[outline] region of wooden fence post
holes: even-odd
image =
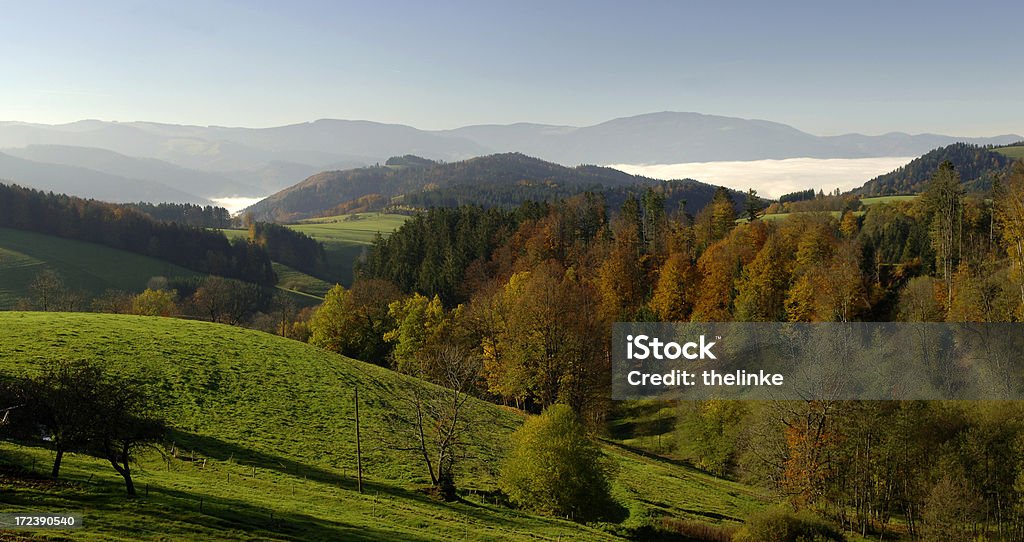
[[[363,491],[362,477],[361,456],[360,422],[359,417],[358,385],[355,388],[355,420],[356,434],[357,456],[357,490],[361,495]]]

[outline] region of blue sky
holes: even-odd
[[[534,122],[581,125],[652,111],[687,111],[780,121],[815,134],[909,132],[985,135],[1024,131],[1024,70],[1020,70],[1019,49],[1024,3],[868,2],[464,2],[118,2],[95,0],[88,2],[6,2],[0,14],[0,120],[58,123],[88,118],[245,126],[271,126],[325,118],[364,119],[438,129],[481,123]]]

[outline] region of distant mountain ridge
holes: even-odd
[[[407,125],[355,120],[322,119],[318,121],[266,128],[179,125],[148,122],[113,122],[89,120],[60,125],[0,122],[0,152],[45,164],[80,167],[115,176],[163,183],[188,195],[173,201],[184,202],[226,196],[262,196],[293,184],[316,172],[377,164],[393,156],[411,154],[438,161],[457,161],[498,153],[518,152],[559,164],[648,164],[796,158],[850,158],[917,155],[957,141],[978,144],[1007,144],[1024,138],[1015,134],[984,138],[969,138],[931,134],[908,134],[817,136],[777,122],[681,112],[660,112],[621,118],[583,127],[522,123],[506,125],[475,125],[449,130],[425,131]],[[98,157],[95,149],[123,155],[115,160]],[[28,184],[2,168],[0,177]],[[88,191],[88,182],[79,194],[88,197],[109,197]],[[93,153],[72,150],[92,147]]]
[[[116,203],[130,203],[144,201],[188,203],[203,205],[211,205],[209,200],[153,180],[134,179],[81,167],[62,164],[42,163],[6,154],[0,152],[0,183],[12,183],[31,188]]]

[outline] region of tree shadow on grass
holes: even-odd
[[[235,499],[203,495],[201,505],[198,496],[186,492],[160,487],[146,500],[154,504],[168,501],[178,505],[169,507],[165,506],[144,507],[139,511],[166,521],[191,521],[212,529],[245,531],[252,534],[291,540],[391,540],[411,542],[429,539],[379,527],[358,526],[299,513],[285,512]]]
[[[173,429],[167,437],[183,450],[192,450],[204,457],[224,462],[231,460],[247,467],[255,467],[259,470],[270,471],[350,490],[356,492],[358,485],[356,476],[342,475],[337,472],[284,457],[251,449],[208,436],[185,432]],[[364,478],[362,486],[364,494],[380,494],[415,501],[421,504],[439,507],[445,507],[446,503],[423,492]]]

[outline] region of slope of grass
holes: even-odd
[[[898,195],[894,196],[883,196],[862,198],[861,201],[862,205],[867,206],[878,204],[896,203],[897,202],[912,201],[918,197],[917,195]]]
[[[29,285],[38,273],[44,269],[49,268],[60,273],[69,287],[96,295],[109,288],[130,291],[141,291],[152,276],[176,277],[183,276],[195,276],[199,273],[160,260],[91,243],[66,239],[13,229],[0,228],[0,309],[12,309],[20,298],[27,296]]]
[[[272,266],[278,278],[277,287],[297,295],[302,296],[315,302],[314,304],[319,303],[327,292],[334,284],[312,276],[285,265],[273,261]]]
[[[410,217],[406,215],[375,213],[359,213],[303,220],[296,224],[289,225],[289,227],[307,234],[321,241],[352,242],[364,244],[370,244],[378,232],[385,235],[399,228]]]
[[[309,236],[323,243],[327,254],[328,265],[338,281],[345,286],[351,285],[355,262],[373,241],[378,233],[386,236],[400,227],[409,217],[405,215],[370,213],[361,213],[305,220],[288,226]]]
[[[1010,158],[1017,159],[1024,159],[1024,145],[1016,145],[1014,146],[1004,147],[992,149],[994,151]]]
[[[386,236],[400,227],[410,217],[406,215],[375,213],[358,213],[352,214],[310,219],[286,226],[303,233],[323,243],[332,277],[336,282],[349,287],[354,278],[355,263],[375,238],[377,234]],[[239,229],[226,229],[222,230],[230,239],[248,236],[247,230]],[[288,279],[295,282],[310,284],[314,277],[302,278],[297,276],[298,271],[292,269]],[[322,293],[317,294],[315,285],[311,290],[300,286],[293,290],[322,297]],[[288,290],[292,287],[281,285]]]
[[[421,457],[402,449],[411,443],[398,435],[386,414],[402,408],[409,389],[439,390],[423,382],[271,335],[206,322],[114,315],[13,312],[0,314],[0,374],[31,375],[46,359],[95,359],[123,372],[145,377],[160,390],[178,458],[149,453],[135,470],[140,499],[125,501],[119,478],[106,463],[80,456],[65,458],[64,473],[71,482],[56,485],[9,475],[12,468],[44,472],[53,455],[47,450],[0,442],[0,508],[15,510],[71,510],[85,513],[86,529],[60,532],[76,539],[216,539],[565,540],[597,540],[611,538],[607,532],[561,520],[529,515],[494,504],[489,496],[497,487],[496,471],[510,432],[522,422],[519,414],[476,400],[468,408],[467,454],[458,482],[466,498],[455,505],[436,502],[420,490],[428,483]],[[620,466],[612,491],[629,513],[624,525],[639,525],[651,517],[667,515],[717,522],[741,518],[763,504],[754,490],[613,444],[604,446]],[[359,387],[365,494],[355,492],[354,390]]]

